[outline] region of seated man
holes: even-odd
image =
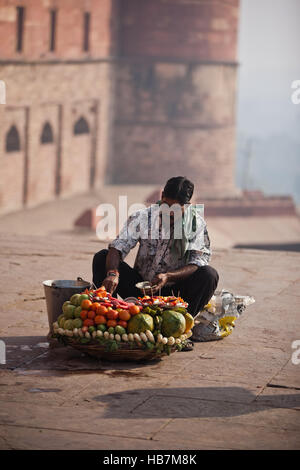
[[[184,177],[173,177],[167,181],[158,205],[148,207],[137,212],[130,216],[117,238],[109,244],[108,250],[102,250],[95,254],[93,261],[93,282],[97,287],[104,285],[107,290],[114,295],[118,294],[123,298],[141,296],[141,292],[135,287],[136,283],[147,280],[153,285],[153,292],[159,293],[164,296],[174,295],[182,297],[189,304],[188,311],[194,316],[205,306],[212,296],[217,286],[219,277],[217,271],[208,264],[211,255],[209,238],[205,222],[196,207],[190,204],[190,200],[193,194],[194,187],[193,183]],[[133,269],[123,260],[129,252],[139,242],[139,248]],[[169,208],[169,231],[165,232],[164,213],[163,208]],[[178,228],[183,228],[182,235],[175,235]],[[153,231],[153,227],[157,227],[157,232]]]

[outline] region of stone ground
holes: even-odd
[[[292,364],[292,342],[300,339],[299,306],[299,271],[300,253],[231,249],[215,250],[211,264],[220,272],[219,288],[227,288],[237,294],[252,294],[257,302],[248,308],[240,318],[232,335],[218,342],[197,343],[194,351],[176,353],[157,362],[144,364],[103,362],[83,356],[78,352],[68,348],[48,349],[46,341],[48,326],[42,279],[73,279],[80,276],[90,281],[92,254],[105,246],[89,234],[62,233],[34,235],[21,235],[20,224],[23,220],[28,232],[28,220],[25,212],[14,234],[5,233],[2,225],[0,237],[1,277],[0,292],[1,305],[0,336],[6,343],[7,363],[0,366],[0,449],[300,449],[300,365]],[[47,222],[41,219],[40,227]]]

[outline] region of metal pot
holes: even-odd
[[[46,300],[48,317],[49,327],[50,330],[48,336],[53,332],[52,327],[53,321],[54,323],[62,312],[62,306],[64,302],[70,299],[72,295],[78,293],[82,293],[86,289],[90,289],[92,284],[84,280],[78,276],[77,280],[47,280],[43,282]]]

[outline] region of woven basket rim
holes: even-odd
[[[159,359],[164,356],[168,355],[166,351],[159,352],[143,348],[137,345],[129,347],[127,343],[119,343],[119,349],[115,351],[107,351],[106,345],[102,345],[93,339],[92,338],[90,343],[83,344],[75,340],[71,337],[66,337],[65,345],[86,353],[101,358],[123,359],[124,357],[129,358],[133,360],[147,360],[156,358]],[[176,352],[177,350],[175,345],[170,347],[170,354]]]
[[[71,337],[64,337],[66,338],[66,342],[70,345],[76,345],[76,347],[81,347],[86,348],[90,347],[93,349],[99,349],[99,351],[103,351],[102,350],[106,351],[106,346],[102,344],[100,344],[97,340],[91,339],[89,343],[81,343],[73,338]],[[128,345],[133,343],[119,342],[118,344],[119,348],[118,350],[128,351],[132,351],[153,352],[150,350],[145,349],[147,348],[141,347],[135,344],[134,342],[135,346],[134,347],[130,345],[131,346]],[[172,350],[176,350],[176,346],[174,345],[169,348]]]

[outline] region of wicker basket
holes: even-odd
[[[72,347],[90,356],[95,357],[99,359],[104,359],[110,361],[136,361],[134,362],[145,361],[158,360],[162,357],[168,354],[165,352],[159,353],[149,350],[138,347],[131,347],[126,343],[120,343],[117,351],[108,351],[104,345],[101,345],[97,342],[91,342],[87,344],[81,344],[77,341],[72,338],[64,337],[64,344]],[[176,347],[174,346],[170,348],[170,353],[173,353],[177,351]]]

